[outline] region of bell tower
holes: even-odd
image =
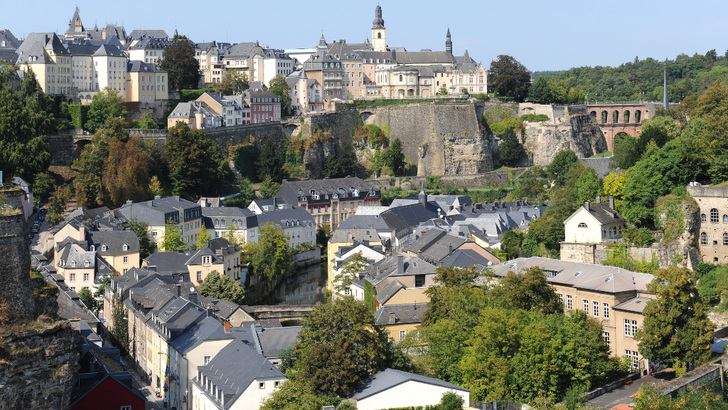
[[[387,47],[386,42],[386,29],[384,25],[384,21],[382,17],[382,11],[381,7],[378,3],[375,9],[375,19],[373,20],[372,35],[373,51],[386,51]]]

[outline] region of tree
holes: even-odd
[[[576,154],[570,150],[561,150],[554,158],[548,166],[546,171],[549,178],[555,186],[563,186],[566,182],[566,176],[572,165],[578,161]]]
[[[248,255],[251,263],[256,274],[270,281],[281,276],[291,268],[291,261],[292,255],[287,243],[288,237],[279,226],[273,224],[269,222],[261,227],[259,239],[258,243],[249,245]]]
[[[353,144],[350,140],[341,139],[338,144],[335,154],[327,157],[324,164],[323,175],[328,178],[337,178],[357,175],[357,170],[358,162]],[[399,160],[395,160],[392,164],[396,166],[399,164]]]
[[[281,181],[283,177],[283,173],[284,159],[271,139],[268,139],[264,144],[257,161],[256,164],[258,175],[258,179],[261,181],[268,177],[269,177],[275,182]]]
[[[402,143],[399,138],[395,138],[391,143],[385,154],[385,163],[392,171],[394,176],[402,175],[406,164],[406,159],[402,149]]]
[[[499,156],[502,164],[508,166],[516,166],[525,155],[525,151],[522,144],[521,144],[512,128],[509,128],[501,137],[501,142],[499,145]]]
[[[548,282],[545,274],[540,267],[533,267],[522,273],[516,273],[510,270],[502,280],[496,289],[505,307],[510,309],[533,310],[546,314],[563,313],[563,306],[553,288]]]
[[[205,246],[210,239],[211,239],[211,235],[209,234],[205,225],[204,226],[204,223],[200,229],[195,247],[195,249],[200,249]]]
[[[220,82],[214,84],[213,88],[215,92],[225,95],[239,95],[249,88],[249,82],[247,76],[235,70],[226,70]]]
[[[201,76],[199,64],[195,58],[195,51],[193,46],[186,36],[176,35],[173,39],[171,44],[164,52],[160,65],[168,74],[168,83],[171,90],[193,89],[198,87]]]
[[[219,146],[211,141],[203,130],[191,129],[184,123],[180,123],[169,130],[164,152],[164,159],[169,169],[169,177],[174,187],[174,192],[185,197],[194,198],[201,196],[212,196],[218,194],[228,182],[232,175],[229,165]]]
[[[113,326],[110,333],[113,339],[114,344],[119,348],[123,355],[130,355],[129,348],[131,347],[128,328],[128,320],[123,302],[120,297],[112,296],[112,320]]]
[[[47,172],[36,174],[35,180],[32,186],[34,195],[39,201],[44,202],[48,201],[50,196],[53,191],[54,185],[54,180]]]
[[[593,168],[587,168],[587,172],[580,175],[575,185],[577,201],[577,206],[587,201],[594,201],[599,194],[600,188],[598,178]]]
[[[654,272],[655,278],[648,286],[648,290],[657,297],[648,302],[643,311],[643,324],[635,338],[639,343],[639,351],[646,358],[671,366],[678,361],[700,365],[713,357],[710,346],[713,341],[714,324],[707,318],[707,310],[697,288],[697,274],[685,268],[671,267]]]
[[[154,176],[152,176],[149,182],[149,186],[148,188],[150,197],[161,196],[164,194],[164,190],[161,183],[159,179],[155,174]]]
[[[530,84],[530,71],[519,62],[512,57],[507,55],[499,55],[496,60],[492,61],[490,65],[488,80],[490,85],[498,95],[510,97],[520,102],[527,97]]]
[[[48,219],[48,223],[55,226],[62,221],[66,208],[67,204],[70,198],[70,193],[68,189],[64,187],[57,187],[50,199],[48,208],[49,210]]]
[[[245,290],[240,281],[235,281],[231,279],[227,275],[221,274],[216,271],[213,271],[208,274],[203,282],[198,288],[201,295],[214,298],[226,300],[239,305],[244,303]]]
[[[314,392],[320,395],[346,397],[372,375],[386,366],[387,336],[383,329],[375,325],[374,318],[365,304],[350,297],[346,297],[329,303],[316,305],[308,317],[304,319],[294,352],[297,357],[297,379],[307,380],[312,385]]]
[[[464,399],[459,395],[451,391],[443,394],[440,403],[439,410],[462,410],[464,403]]]
[[[162,252],[171,252],[179,250],[186,250],[186,245],[182,239],[181,234],[179,229],[171,219],[165,225],[165,232],[162,246],[163,246]]]
[[[87,131],[94,133],[99,129],[104,128],[108,118],[125,118],[127,113],[124,104],[123,100],[116,90],[106,87],[94,96],[89,108],[87,115],[88,120],[84,126]]]
[[[686,393],[680,394],[676,397],[670,397],[659,392],[653,387],[645,383],[639,390],[634,398],[635,410],[675,410],[692,409],[715,410],[728,410],[728,405],[720,394],[716,393],[714,389],[709,386],[701,386],[701,388],[690,391]]]
[[[240,193],[240,198],[242,202],[240,207],[247,208],[252,201],[256,199],[255,193],[254,193],[251,181],[247,178],[243,178],[238,184],[238,188]]]
[[[299,378],[293,379],[288,379],[271,396],[262,403],[260,410],[285,410],[289,409],[304,410],[320,410],[326,406],[334,406],[342,400],[336,397],[320,395],[314,390],[311,384],[306,381]]]
[[[152,157],[144,148],[143,142],[139,137],[133,136],[125,142],[118,139],[112,139],[108,145],[108,157],[105,162],[103,175],[104,189],[108,194],[108,207],[116,208],[129,200],[136,202],[144,201],[149,198],[149,192],[147,188],[150,184],[152,167],[154,166]]]
[[[342,265],[339,274],[335,275],[334,279],[335,289],[337,292],[343,294],[351,285],[357,274],[365,270],[370,265],[367,259],[363,257],[361,252],[358,252],[345,261]]]
[[[622,171],[610,173],[604,177],[602,190],[606,197],[613,196],[615,199],[615,210],[621,213],[622,211],[622,203],[624,187],[626,182],[626,172]]]
[[[83,287],[79,293],[79,297],[86,307],[93,312],[97,312],[98,308],[97,303],[88,287]]]
[[[266,176],[260,187],[260,197],[263,199],[269,199],[274,197],[281,188],[281,184],[275,182],[270,176]]]
[[[281,104],[281,111],[282,115],[289,116],[294,114],[292,111],[292,100],[290,94],[290,87],[283,76],[279,74],[270,80],[269,87],[269,91],[279,97]]]
[[[520,256],[521,247],[524,239],[524,234],[519,228],[514,230],[506,231],[503,235],[501,242],[501,249],[505,254],[505,259],[509,260],[514,259]]]
[[[138,237],[140,246],[140,258],[143,259],[152,254],[155,248],[155,244],[150,238],[148,230],[148,224],[144,222],[140,222],[135,219],[131,219],[133,220],[129,221],[128,228]]]
[[[154,119],[152,111],[148,111],[142,118],[142,120],[139,125],[141,129],[147,129],[152,130],[160,128]]]

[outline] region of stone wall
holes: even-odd
[[[73,139],[74,132],[66,132],[51,136],[48,137],[49,148],[51,155],[51,165],[57,165],[62,166],[67,164],[77,158],[76,152]]]
[[[399,138],[402,142],[403,149],[407,162],[417,164],[418,176],[435,175],[459,175],[478,174],[492,170],[494,165],[493,154],[494,138],[481,128],[474,104],[451,104],[419,103],[417,104],[398,105],[361,109],[360,112],[374,113],[367,121],[381,127],[387,125],[390,141]]]
[[[11,332],[3,331],[0,335],[0,393],[0,409],[70,409],[72,391],[78,376],[78,354],[74,348],[76,334],[68,323],[57,323],[53,325],[46,325],[44,330],[28,330],[24,332]]]
[[[12,210],[12,214],[0,216],[0,255],[2,255],[2,263],[0,263],[0,278],[3,284],[0,288],[0,305],[7,305],[7,312],[10,316],[10,320],[28,320],[33,318],[35,314],[34,300],[30,280],[30,265],[28,244],[26,234],[24,218],[20,210]]]
[[[442,183],[459,188],[468,188],[466,189],[489,187],[501,187],[509,184],[509,180],[508,171],[492,171],[490,172],[475,175],[443,176],[441,179]],[[400,177],[394,178],[394,185],[391,185],[392,178],[386,177],[380,178],[370,181],[378,185],[382,189],[386,190],[392,187],[402,188],[404,190],[420,190],[422,183],[426,183],[427,177],[413,176],[411,177]]]
[[[532,164],[545,166],[552,162],[557,153],[563,150],[573,150],[579,158],[587,158],[607,150],[606,141],[600,129],[587,114],[571,114],[569,110],[565,110],[563,116],[550,118],[550,121],[538,122],[524,122],[523,144],[530,156]]]

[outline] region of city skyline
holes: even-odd
[[[487,67],[500,54],[511,55],[532,71],[561,70],[582,66],[617,66],[638,58],[673,59],[680,54],[703,54],[713,48],[722,56],[728,46],[722,44],[717,33],[728,24],[728,3],[707,0],[691,3],[691,12],[685,12],[684,4],[676,1],[614,2],[607,7],[603,3],[558,1],[548,2],[513,1],[509,2],[449,3],[444,9],[439,3],[381,0],[388,45],[414,51],[423,49],[444,50],[448,27],[452,34],[454,55],[462,55],[467,49],[472,57]],[[65,32],[77,4],[85,28],[110,24],[123,25],[128,33],[136,29],[164,29],[171,37],[176,29],[196,42],[210,41],[231,42],[259,41],[261,45],[285,49],[314,47],[323,33],[329,43],[343,38],[350,42],[361,42],[370,37],[376,1],[347,3],[345,8],[331,1],[313,0],[304,3],[285,1],[255,3],[256,14],[248,13],[252,3],[217,1],[202,4],[186,0],[177,1],[171,14],[169,3],[132,1],[121,3],[96,2],[81,0],[70,4],[42,0],[26,3],[17,3],[5,10],[0,29],[7,28],[20,39],[32,32]],[[327,18],[333,14],[338,18]]]

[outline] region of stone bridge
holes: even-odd
[[[244,310],[252,316],[259,320],[268,319],[291,320],[300,320],[308,316],[314,307],[313,305],[256,305],[254,306],[246,306]]]
[[[623,132],[633,137],[637,137],[641,131],[644,120],[652,118],[658,110],[663,107],[663,103],[655,102],[613,103],[597,103],[591,104],[587,104],[587,111],[590,115],[595,123],[601,128],[608,146],[609,151],[614,151],[614,138],[618,133]]]

